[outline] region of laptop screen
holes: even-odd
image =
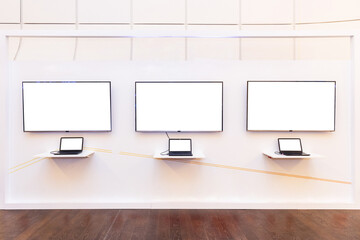
[[[279,149],[281,152],[284,151],[300,151],[301,153],[302,149],[301,142],[299,138],[288,139],[284,138],[282,139],[280,138],[278,139],[279,143]]]
[[[170,139],[169,142],[169,151],[173,152],[174,151],[191,151],[191,139]]]
[[[61,138],[60,149],[60,151],[81,151],[83,146],[83,138],[81,137],[71,137],[67,138],[63,137],[65,138]]]

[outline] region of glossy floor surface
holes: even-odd
[[[39,240],[50,239],[62,239],[66,240],[77,239],[92,239],[96,240],[109,239],[197,239],[244,239],[255,240],[280,239],[293,240],[332,239],[337,240],[360,239],[360,211],[352,210],[218,210],[14,210],[8,211],[0,210],[0,240],[29,239]]]

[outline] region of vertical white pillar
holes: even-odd
[[[9,146],[8,139],[9,133],[8,126],[9,120],[8,91],[9,81],[8,50],[8,39],[4,32],[0,32],[0,209],[4,209],[6,201],[6,195],[8,180],[8,172],[7,172],[9,157]]]
[[[351,40],[351,58],[352,62],[351,67],[351,75],[353,87],[353,119],[354,123],[353,136],[353,168],[354,166],[353,173],[353,178],[354,200],[356,208],[360,209],[360,51],[360,33],[355,33]]]

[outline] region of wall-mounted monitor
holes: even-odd
[[[336,88],[336,81],[247,81],[247,131],[335,131]]]
[[[135,130],[141,132],[218,132],[223,131],[223,81],[189,81],[153,82],[147,81],[145,82],[135,82]]]
[[[111,81],[24,81],[22,84],[23,108],[23,131],[27,132],[66,131],[111,131],[112,127],[111,118]]]

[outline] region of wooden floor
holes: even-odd
[[[246,239],[253,240],[284,239],[288,240],[297,239],[301,240],[322,239],[346,240],[351,239],[360,239],[360,211],[350,210],[346,211],[342,210],[20,210],[14,210],[8,211],[0,210],[0,240],[24,239],[29,240],[61,239],[68,240],[92,239],[96,240],[109,239],[197,239]]]

